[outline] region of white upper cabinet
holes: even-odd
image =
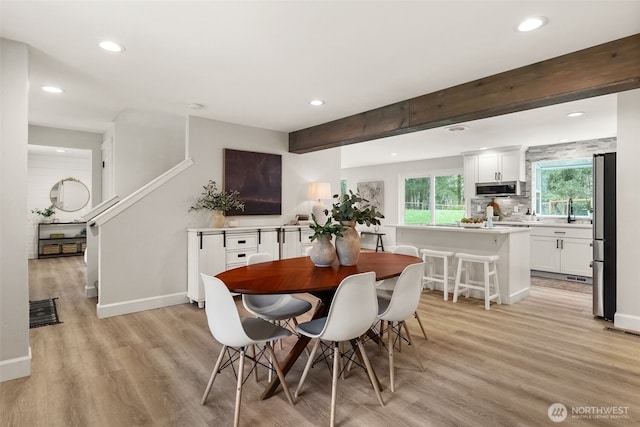
[[[484,182],[525,181],[525,147],[517,147],[519,148],[500,151],[483,152],[477,155],[477,182]]]
[[[476,196],[475,191],[475,183],[478,182],[478,155],[465,155],[464,158],[464,196],[466,200],[470,200],[472,198]]]

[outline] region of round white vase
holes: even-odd
[[[311,260],[315,266],[320,267],[327,267],[331,265],[336,259],[336,250],[331,241],[331,235],[322,235],[317,238],[317,242],[313,246],[310,251],[309,255]]]

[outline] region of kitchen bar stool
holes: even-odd
[[[455,252],[426,249],[421,249],[420,252],[425,263],[425,272],[423,278],[423,285],[432,290],[435,288],[435,283],[443,283],[443,299],[447,302],[449,291],[449,259],[455,255]],[[436,263],[441,259],[443,268],[443,274],[436,274]]]
[[[501,304],[501,300],[497,272],[497,266],[496,262],[500,259],[498,255],[486,255],[488,256],[458,253],[454,256],[458,259],[453,297],[453,302],[456,303],[459,295],[464,291],[466,297],[469,297],[469,291],[473,289],[484,292],[485,310],[490,310],[490,300],[496,299],[497,304]],[[483,264],[483,282],[474,282],[469,279],[469,274],[471,263]],[[465,283],[461,282],[461,272],[464,267],[462,263],[467,263],[465,274]],[[490,294],[490,280],[493,276],[495,294]]]

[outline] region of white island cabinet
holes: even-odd
[[[465,228],[453,226],[424,226],[396,225],[396,245],[412,245],[420,249],[424,248],[482,255],[499,255],[500,259],[497,264],[500,293],[503,304],[513,304],[529,295],[530,279],[530,237],[528,228]],[[471,296],[479,297],[480,295],[472,292]]]

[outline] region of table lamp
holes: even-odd
[[[317,203],[314,204],[312,208],[312,214],[315,216],[318,223],[323,225],[327,219],[327,215],[324,214],[325,207],[321,200],[326,199],[331,199],[331,192],[330,183],[324,182],[313,182],[308,184],[308,200],[317,200]]]

